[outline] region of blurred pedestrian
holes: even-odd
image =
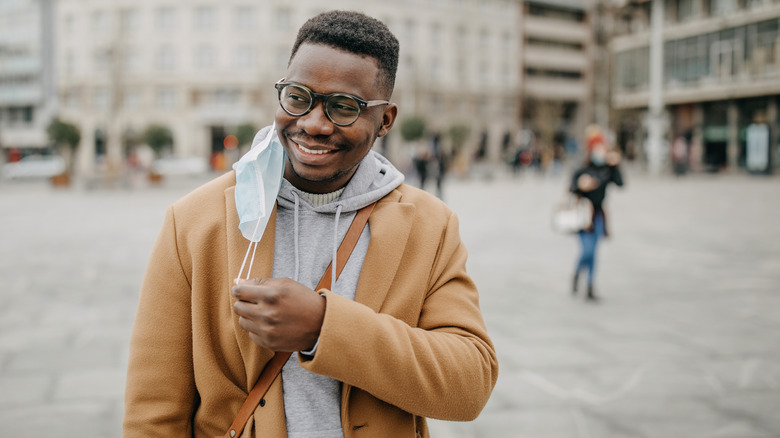
[[[673,171],[676,176],[682,176],[688,171],[689,151],[689,136],[681,134],[677,136],[673,142],[671,150],[671,155],[673,167]]]
[[[425,189],[425,184],[427,180],[429,167],[432,157],[430,150],[426,144],[422,143],[418,147],[413,158],[413,164],[419,179],[419,188],[423,190]]]
[[[578,233],[581,245],[581,251],[573,278],[572,293],[577,294],[580,273],[584,270],[588,271],[587,282],[587,300],[594,301],[598,299],[594,290],[594,284],[597,246],[600,238],[608,235],[607,228],[607,218],[603,207],[607,184],[612,183],[618,186],[623,186],[622,175],[619,168],[620,158],[620,153],[616,150],[609,148],[603,133],[598,129],[590,127],[587,133],[587,147],[585,153],[585,162],[583,167],[575,171],[571,182],[570,191],[589,200],[593,206],[593,218],[591,227]]]
[[[478,290],[466,271],[466,249],[460,238],[457,217],[443,202],[419,189],[403,184],[403,174],[371,147],[391,130],[398,113],[397,105],[386,100],[392,95],[399,53],[398,41],[383,23],[356,12],[332,11],[318,15],[304,23],[294,43],[285,78],[274,84],[279,98],[273,125],[258,131],[251,150],[228,172],[177,201],[169,208],[146,270],[131,340],[125,401],[124,437],[331,437],[358,436],[429,437],[425,416],[456,421],[474,420],[485,405],[497,379],[497,359],[480,311]]]

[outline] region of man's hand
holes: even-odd
[[[280,279],[270,278],[241,280],[232,289],[232,295],[238,300],[234,305],[233,311],[239,316],[239,325],[248,332],[252,341],[261,346],[276,351],[301,351],[313,348],[318,338],[324,317],[326,302],[319,294],[305,286],[288,278]]]

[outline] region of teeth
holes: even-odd
[[[297,146],[303,151],[308,154],[325,154],[329,152],[328,150],[315,150],[309,149],[301,145],[296,143]]]

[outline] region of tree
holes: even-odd
[[[61,154],[65,156],[67,172],[69,176],[73,171],[74,156],[81,139],[80,129],[75,125],[61,120],[55,117],[50,123],[47,128],[47,134],[51,142],[60,150]]]
[[[157,124],[152,124],[145,129],[142,136],[144,142],[151,147],[157,156],[160,155],[164,148],[173,146],[173,134],[167,127]]]
[[[238,126],[236,130],[236,136],[238,140],[238,145],[241,146],[248,144],[251,144],[258,130],[253,124],[249,123],[245,123]]]
[[[470,131],[469,127],[463,124],[456,124],[449,127],[448,134],[451,140],[453,152],[453,154],[457,154],[460,150],[468,138]]]
[[[413,142],[423,138],[424,134],[425,134],[426,124],[425,120],[419,116],[412,116],[402,121],[400,127],[401,135],[404,141],[409,142]]]

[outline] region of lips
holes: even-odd
[[[338,148],[333,148],[321,145],[303,144],[294,141],[288,137],[289,142],[292,147],[292,152],[296,160],[301,164],[309,166],[322,166],[331,161],[331,160],[339,150]]]
[[[300,150],[307,154],[319,155],[326,154],[333,151],[326,149],[311,149],[304,146],[299,143],[293,141],[293,142],[297,147]]]

